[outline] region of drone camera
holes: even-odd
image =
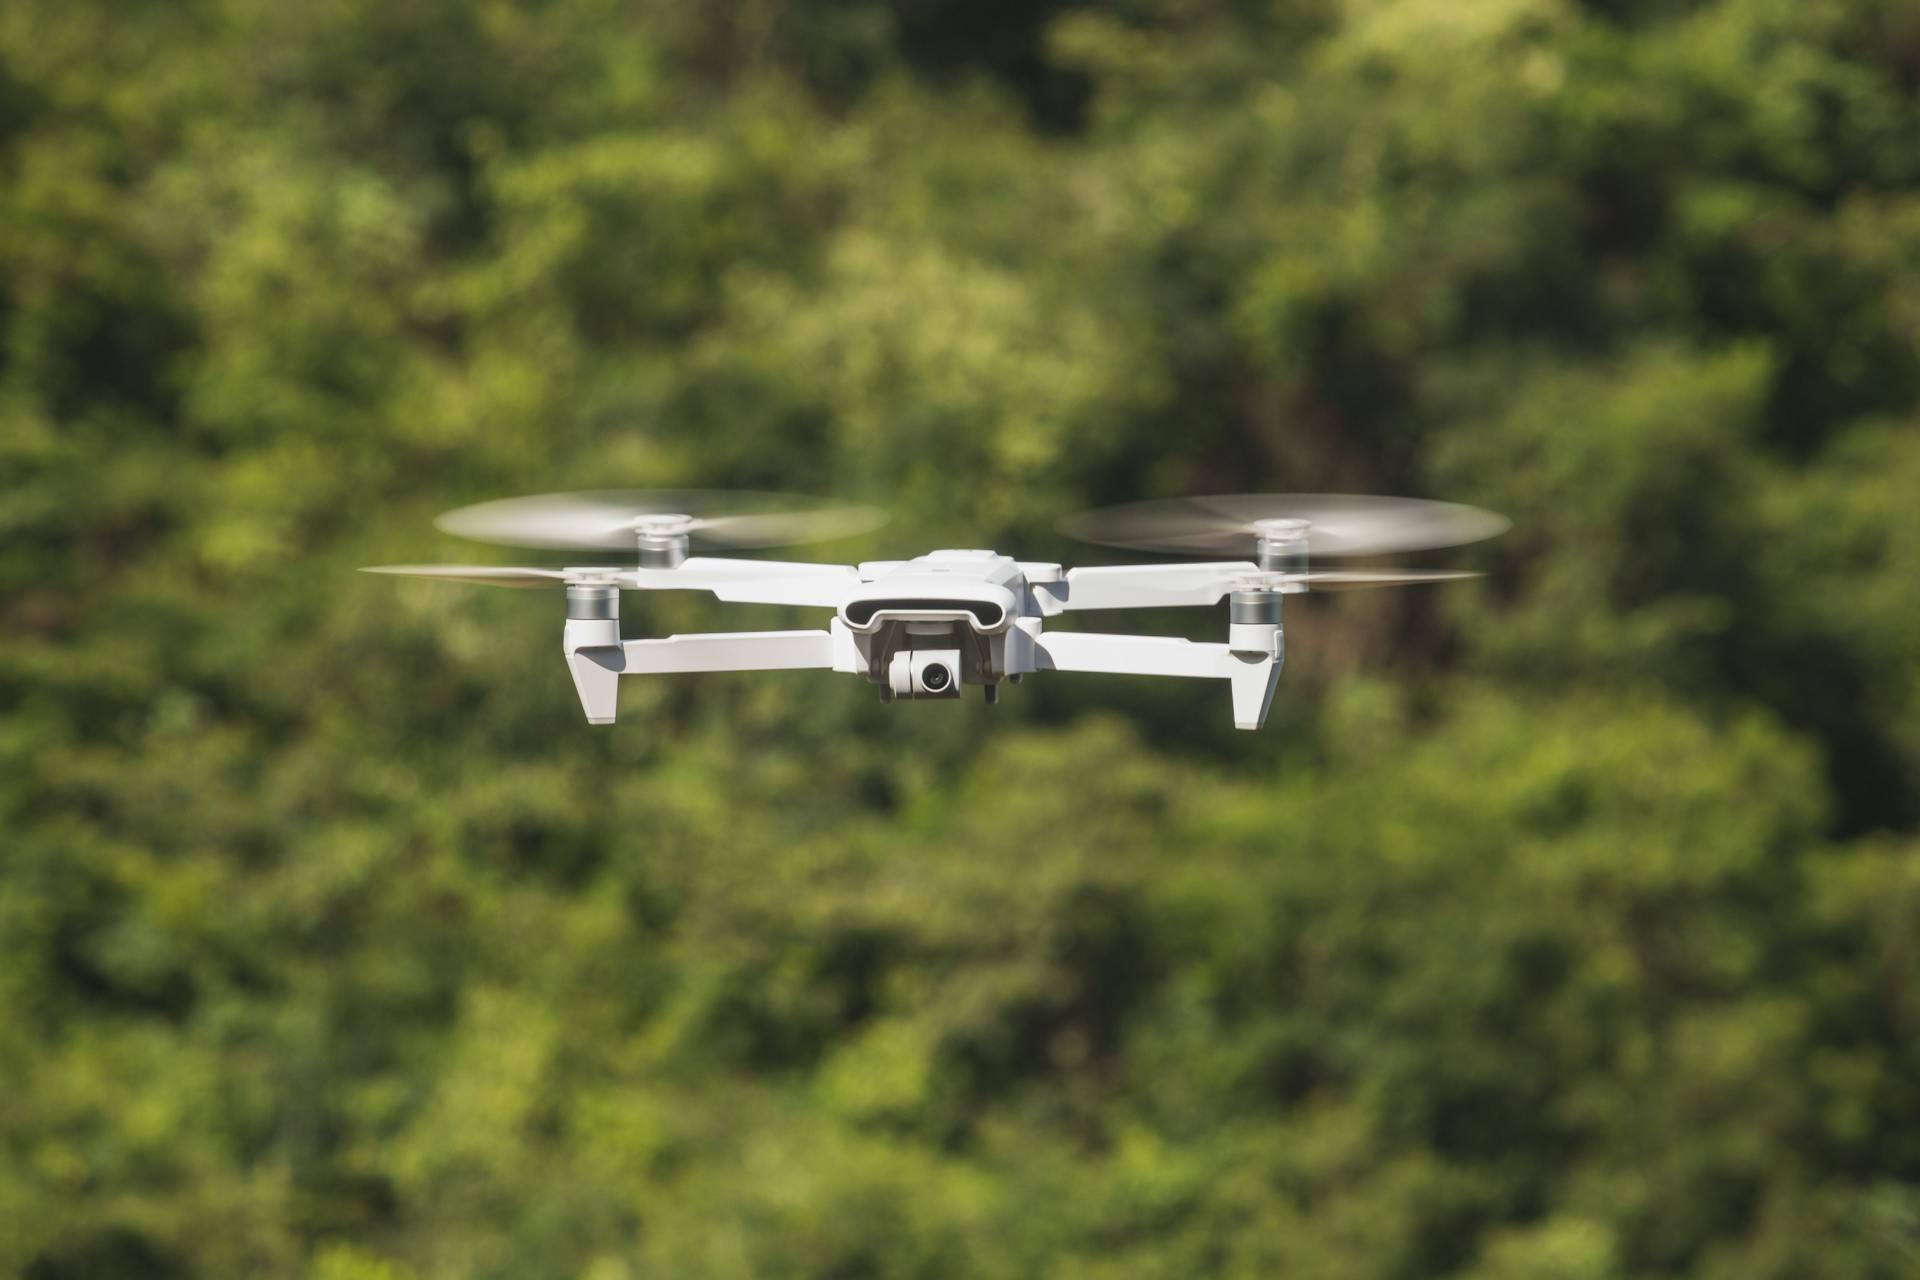
[[[909,666],[913,697],[956,698],[961,694],[961,657],[959,649],[915,650],[911,655]]]
[[[903,650],[895,654],[890,666],[889,683],[895,696],[909,698],[957,698],[961,696],[963,670],[960,649],[942,649]]]

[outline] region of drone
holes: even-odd
[[[996,703],[1001,685],[1041,672],[1089,672],[1213,679],[1229,684],[1235,727],[1257,731],[1266,720],[1284,661],[1284,597],[1314,591],[1426,583],[1478,576],[1459,569],[1319,568],[1319,560],[1460,546],[1507,530],[1506,518],[1471,506],[1420,499],[1342,495],[1256,494],[1140,502],[1096,510],[1061,522],[1061,532],[1097,544],[1183,556],[1241,557],[1067,568],[980,549],[935,550],[911,559],[835,564],[693,554],[827,541],[870,531],[886,521],[881,512],[787,495],[696,490],[619,490],[522,497],[463,507],[440,516],[436,526],[458,536],[516,546],[630,555],[632,564],[541,567],[386,565],[367,572],[513,587],[564,587],[563,653],[589,724],[615,723],[619,677],[665,673],[822,669],[858,676],[877,687],[880,701],[959,698],[970,684]],[[619,613],[623,590],[706,591],[721,601],[831,609],[825,628],[623,637]],[[1048,621],[1067,612],[1218,605],[1228,601],[1226,641],[1047,629]]]

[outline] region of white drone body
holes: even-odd
[[[1215,678],[1230,682],[1236,726],[1255,730],[1264,722],[1280,672],[1283,648],[1278,592],[1248,591],[1262,600],[1236,603],[1228,643],[1211,645],[1176,638],[1044,630],[1045,619],[1071,609],[1218,602],[1237,577],[1258,574],[1255,563],[1063,570],[1059,565],[1020,562],[988,550],[942,550],[912,560],[841,565],[690,558],[677,567],[621,572],[615,581],[570,584],[563,648],[590,723],[613,722],[618,677],[648,673],[820,668],[861,676],[879,687],[881,699],[959,698],[967,685],[979,685],[993,701],[1001,682],[1039,671],[1060,670]],[[617,612],[621,589],[707,589],[721,600],[811,606],[834,610],[825,629],[678,635],[657,639],[622,639]],[[1169,587],[1189,599],[1168,600]]]
[[[607,548],[623,544],[639,551],[637,567],[382,566],[376,572],[515,586],[565,585],[563,652],[588,722],[613,724],[621,676],[718,671],[824,669],[859,676],[878,688],[880,699],[958,699],[972,685],[996,702],[1000,684],[1040,672],[1070,671],[1212,679],[1228,683],[1236,728],[1258,730],[1266,720],[1283,663],[1282,599],[1310,589],[1391,585],[1471,576],[1444,570],[1309,570],[1316,521],[1301,515],[1261,516],[1274,507],[1337,516],[1316,541],[1336,554],[1452,543],[1503,529],[1505,521],[1468,507],[1390,499],[1258,498],[1141,505],[1086,516],[1073,528],[1096,540],[1179,549],[1196,542],[1217,546],[1229,533],[1253,554],[1249,559],[1073,568],[1020,560],[989,550],[939,550],[908,560],[839,564],[691,556],[693,539],[736,545],[799,540],[786,514],[698,518],[674,507],[714,506],[724,495],[616,493],[513,500],[452,512],[440,523],[455,532],[535,545]],[[798,630],[719,632],[628,640],[621,631],[620,598],[624,590],[705,590],[722,601],[830,609],[825,627]],[[1047,621],[1069,611],[1215,605],[1230,599],[1225,642],[1207,643],[1172,637],[1047,629]],[[1197,536],[1165,527],[1169,511],[1191,526],[1195,502],[1242,504],[1227,515],[1207,507]],[[813,512],[804,517],[813,533],[827,523],[871,525],[866,513]]]

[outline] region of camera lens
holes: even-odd
[[[922,685],[928,690],[934,692],[941,692],[950,685],[952,677],[948,667],[940,663],[931,663],[924,668],[921,674]]]

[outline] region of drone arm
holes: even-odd
[[[850,589],[861,581],[853,565],[702,557],[691,557],[674,568],[641,568],[621,571],[620,584],[626,588],[646,590],[664,589],[705,590],[725,602],[837,607]]]
[[[1035,595],[1043,614],[1050,615],[1072,610],[1113,609],[1214,605],[1232,589],[1235,581],[1261,572],[1252,561],[1170,564],[1081,567],[1067,571],[1058,581],[1035,583]]]
[[[688,634],[656,639],[576,644],[570,635],[567,660],[589,722],[606,725],[615,719],[619,675],[754,670],[830,668],[835,664],[831,633],[822,629],[786,631]],[[580,639],[605,639],[581,635]]]
[[[825,630],[688,634],[656,639],[626,640],[622,645],[623,670],[629,674],[832,668],[833,656],[830,633]]]
[[[1230,680],[1236,728],[1258,730],[1266,719],[1282,666],[1284,650],[1280,630],[1274,627],[1270,651],[1238,650],[1224,644],[1198,643],[1179,638],[1072,632],[1044,632],[1033,639],[1035,669],[1224,679]]]

